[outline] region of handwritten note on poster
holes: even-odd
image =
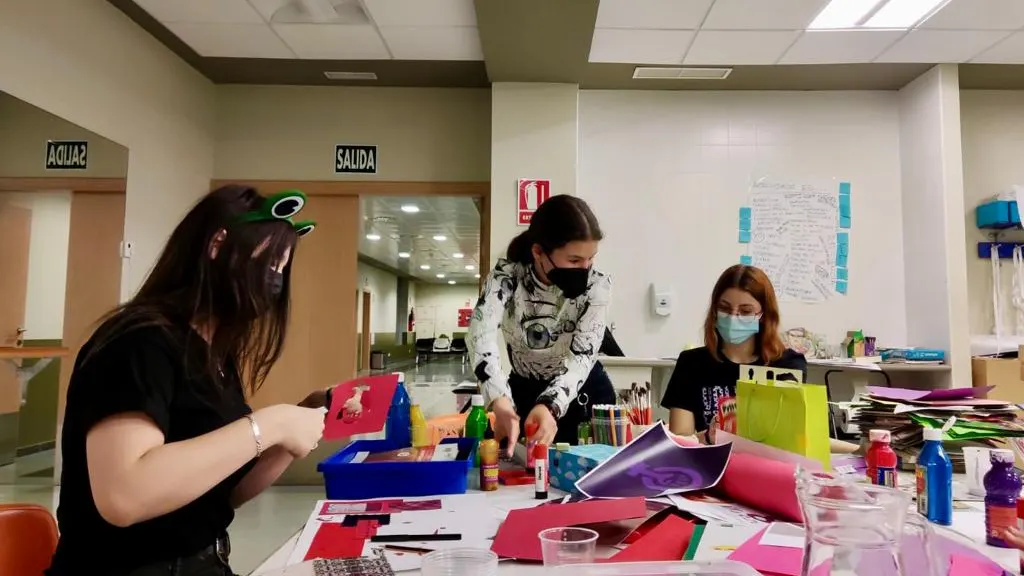
[[[835,294],[835,276],[837,240],[838,198],[834,189],[809,184],[760,181],[751,186],[751,215],[749,247],[753,265],[762,268],[769,276],[780,299],[810,303],[825,301]]]

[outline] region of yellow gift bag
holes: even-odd
[[[820,462],[826,470],[830,470],[829,412],[826,387],[821,385],[801,384],[796,382],[739,380],[737,384],[736,412],[738,436],[798,454]]]

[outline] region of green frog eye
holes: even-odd
[[[306,200],[305,194],[298,190],[285,190],[271,196],[265,202],[262,210],[267,212],[269,216],[279,219],[287,219],[293,217],[304,207]]]
[[[312,221],[302,221],[292,224],[298,237],[303,237],[314,231],[316,227],[316,223]]]

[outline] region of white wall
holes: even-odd
[[[962,164],[958,70],[956,65],[940,65],[933,68],[899,91],[900,111],[900,150],[902,166],[903,244],[905,255],[905,293],[908,342],[914,345],[939,348],[947,351],[947,362],[953,365],[949,380],[962,387],[971,381],[966,260],[964,239],[964,186]]]
[[[991,334],[993,329],[992,276],[990,260],[977,258],[977,242],[989,241],[987,233],[976,228],[974,210],[984,199],[1010,189],[1013,184],[1024,185],[1024,91],[970,91],[960,92],[964,182],[964,200],[969,322],[971,334]],[[1012,333],[1016,326],[1015,314],[1011,305],[1012,265],[1004,260],[1001,269],[1003,296],[1002,316],[1005,335]],[[1004,234],[1007,241],[1024,242],[1024,233],[1009,231]]]
[[[900,185],[899,97],[896,92],[752,92],[584,91],[580,93],[579,195],[592,205],[606,234],[596,266],[613,276],[614,292],[610,318],[616,325],[616,339],[630,356],[674,356],[688,343],[701,344],[700,330],[713,284],[724,269],[738,262],[745,246],[738,243],[738,208],[747,203],[750,180],[764,176],[785,181],[837,179],[852,182],[852,218],[849,293],[819,304],[782,303],[783,327],[805,327],[837,341],[850,329],[863,329],[884,344],[906,344]],[[668,284],[674,288],[675,304],[671,317],[655,319],[649,312],[650,283]]]
[[[7,200],[32,211],[31,222],[25,319],[26,340],[62,340],[68,255],[71,201],[71,192],[0,193],[0,202]]]
[[[371,293],[371,333],[393,333],[396,325],[397,297],[397,277],[391,273],[361,262],[358,263],[359,284],[362,289]],[[357,307],[357,330],[361,330],[362,322],[362,306],[361,301]]]
[[[446,334],[450,337],[457,332],[466,332],[469,328],[458,328],[458,310],[465,308],[474,308],[479,295],[478,287],[474,284],[451,285],[427,283],[416,283],[415,311],[417,322],[416,334],[418,338],[429,338],[442,334]],[[433,327],[432,333],[429,327],[432,323]]]
[[[122,298],[132,295],[152,266],[170,232],[193,202],[208,189],[213,170],[214,86],[106,0],[3,0],[0,4],[0,90],[129,148],[125,236],[134,243],[134,258],[126,260],[122,275]]]

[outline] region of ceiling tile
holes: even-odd
[[[713,0],[601,0],[599,5],[596,28],[673,29],[682,30],[689,29],[697,29],[707,14]]]
[[[135,0],[135,2],[161,23],[183,22],[200,23],[252,24],[264,22],[259,13],[245,0]]]
[[[472,0],[363,0],[368,13],[377,26],[412,26],[473,27],[477,25],[474,5]]]
[[[972,63],[1005,64],[1024,64],[1024,32],[1018,32],[1011,35],[991,48],[969,61]]]
[[[207,57],[264,58],[292,59],[296,56],[265,23],[257,24],[214,24],[192,23],[166,23],[168,29],[202,56]]]
[[[755,65],[774,64],[801,32],[791,31],[710,31],[700,30],[684,59],[686,65]]]
[[[693,38],[694,31],[663,30],[595,29],[589,58],[590,62],[652,64],[681,64],[686,50]]]
[[[792,45],[779,62],[779,64],[824,64],[869,63],[904,35],[905,31],[886,30],[816,30],[806,32]]]
[[[877,58],[875,62],[912,63],[957,63],[969,60],[989,48],[1008,35],[1008,32],[974,31],[918,30],[911,32]]]
[[[705,30],[804,30],[828,2],[827,0],[788,0],[784,2],[759,0],[716,0],[701,28]]]
[[[949,3],[923,23],[919,28],[932,29],[963,30],[1013,30],[1024,27],[1024,1],[1018,0],[951,0]]]
[[[274,24],[273,28],[285,43],[290,46],[298,57],[304,59],[381,60],[391,59],[388,50],[374,26],[370,25],[285,24]]]
[[[483,60],[483,56],[478,31],[476,27],[401,27],[381,26],[379,30],[394,59],[401,60]]]

